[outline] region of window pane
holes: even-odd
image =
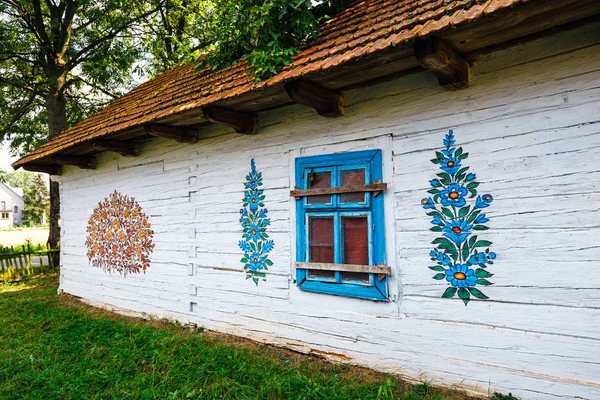
[[[365,185],[365,169],[345,170],[341,170],[341,186],[346,186]],[[341,194],[340,196],[342,202],[356,202],[365,203],[365,193],[348,193],[346,194]]]
[[[358,282],[364,284],[369,284],[370,282],[370,274],[366,273],[350,272],[342,272],[342,281],[345,282]]]
[[[341,222],[342,224],[343,246],[343,263],[348,264],[365,265],[369,265],[368,220],[367,216],[342,216]]]
[[[309,270],[308,273],[308,277],[311,279],[332,280],[335,280],[335,271],[314,270]]]
[[[324,171],[320,172],[312,172],[308,173],[307,178],[308,182],[307,189],[324,188],[330,188],[332,184],[332,175],[331,171]],[[307,196],[307,204],[331,204],[331,195],[321,195],[319,196]]]
[[[311,262],[334,263],[334,221],[333,217],[309,217],[309,261]]]

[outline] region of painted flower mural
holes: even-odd
[[[434,197],[422,198],[421,205],[432,219],[430,231],[442,233],[442,236],[431,242],[438,247],[430,251],[431,260],[437,264],[428,268],[437,272],[432,278],[436,280],[446,280],[450,285],[440,297],[451,298],[457,295],[467,305],[472,296],[479,299],[489,299],[477,286],[488,286],[492,284],[488,279],[494,275],[486,270],[496,258],[496,254],[488,249],[492,242],[478,239],[477,232],[489,229],[485,224],[490,221],[482,211],[491,205],[493,198],[491,194],[477,195],[478,184],[475,173],[467,173],[469,166],[462,166],[462,161],[468,158],[468,153],[464,153],[462,147],[455,148],[454,131],[450,130],[443,140],[444,149],[436,153],[436,157],[431,162],[440,166],[441,172],[437,174],[437,178],[429,181],[432,188],[427,192]],[[471,199],[475,198],[475,204],[467,205],[467,197]]]
[[[92,266],[100,268],[107,272],[117,271],[125,276],[131,273],[145,272],[150,264],[150,255],[155,247],[152,242],[153,234],[148,218],[143,212],[141,206],[133,199],[116,191],[97,205],[88,221],[86,238],[87,256]]]
[[[241,260],[244,265],[247,280],[251,278],[257,286],[260,280],[266,280],[266,275],[262,270],[268,270],[268,267],[273,265],[272,261],[268,259],[268,255],[272,250],[274,246],[273,240],[268,240],[267,228],[270,224],[270,220],[267,216],[269,211],[264,207],[264,197],[263,190],[258,188],[263,185],[262,180],[262,173],[256,170],[254,159],[251,159],[251,171],[246,177],[243,206],[240,210],[240,223],[244,232],[241,240],[239,246],[245,254]]]

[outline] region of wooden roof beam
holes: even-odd
[[[153,136],[171,139],[173,139],[179,142],[192,144],[197,142],[197,130],[188,127],[167,125],[164,124],[150,123],[145,125],[144,124],[145,131],[149,134]]]
[[[75,156],[57,155],[52,157],[53,162],[59,165],[71,165],[76,166],[82,169],[95,169],[96,165],[95,158],[88,156]]]
[[[225,125],[230,127],[240,134],[258,134],[258,116],[248,113],[230,110],[218,107],[210,106],[212,107],[204,107],[202,110],[205,118],[211,122]]]
[[[425,40],[420,40],[415,43],[415,55],[423,67],[433,72],[436,76],[441,86],[447,89],[452,90],[462,89],[470,86],[470,65],[462,56],[449,45],[438,38],[433,38]]]
[[[21,166],[24,170],[28,171],[33,172],[43,173],[51,175],[62,175],[62,168],[58,165],[52,165],[30,164],[25,164]]]
[[[338,117],[344,115],[344,108],[343,95],[335,91],[323,88],[306,81],[293,81],[285,85],[286,92],[290,98],[296,102],[315,109],[319,115],[329,117]]]
[[[139,146],[134,143],[124,141],[108,140],[97,140],[92,143],[93,148],[98,151],[115,152],[127,157],[127,156],[134,157],[139,155]]]

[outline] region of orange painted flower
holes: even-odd
[[[149,256],[155,247],[152,242],[153,234],[148,217],[144,214],[141,207],[134,199],[115,191],[95,208],[88,222],[87,230],[88,234],[86,238],[87,256],[92,266],[100,268],[108,272],[117,271],[122,274],[145,272],[151,262]]]

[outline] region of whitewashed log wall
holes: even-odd
[[[455,384],[480,393],[497,390],[530,399],[600,399],[600,25],[596,24],[480,57],[475,63],[472,88],[452,93],[441,88],[432,74],[424,72],[375,86],[346,93],[346,116],[336,119],[322,118],[300,104],[260,115],[261,130],[257,136],[242,136],[217,126],[201,130],[198,144],[184,145],[157,139],[144,146],[138,158],[102,155],[95,172],[66,168],[61,180],[63,242],[61,289],[91,302],[125,312],[143,313],[195,322],[207,328],[292,348],[444,385]],[[288,192],[293,185],[293,160],[298,156],[380,147],[384,153],[384,180],[390,184],[386,194],[387,258],[394,271],[390,283],[391,302],[382,303],[302,292],[294,284],[295,208]],[[487,215],[491,218],[486,234],[499,258],[492,268],[494,285],[484,289],[490,301],[472,301],[466,308],[460,300],[439,298],[447,283],[433,280],[428,253],[436,234],[429,231],[430,221],[419,204],[438,168],[429,162],[447,130],[454,129],[458,144],[471,154],[467,163],[481,180],[480,193],[493,193],[495,200]],[[115,190],[136,198],[151,219],[156,247],[147,274],[119,276],[89,266],[84,245],[86,224],[96,204]],[[267,281],[255,286],[241,270],[239,211],[251,157],[264,176],[266,203],[272,222],[268,233],[275,243]]]

